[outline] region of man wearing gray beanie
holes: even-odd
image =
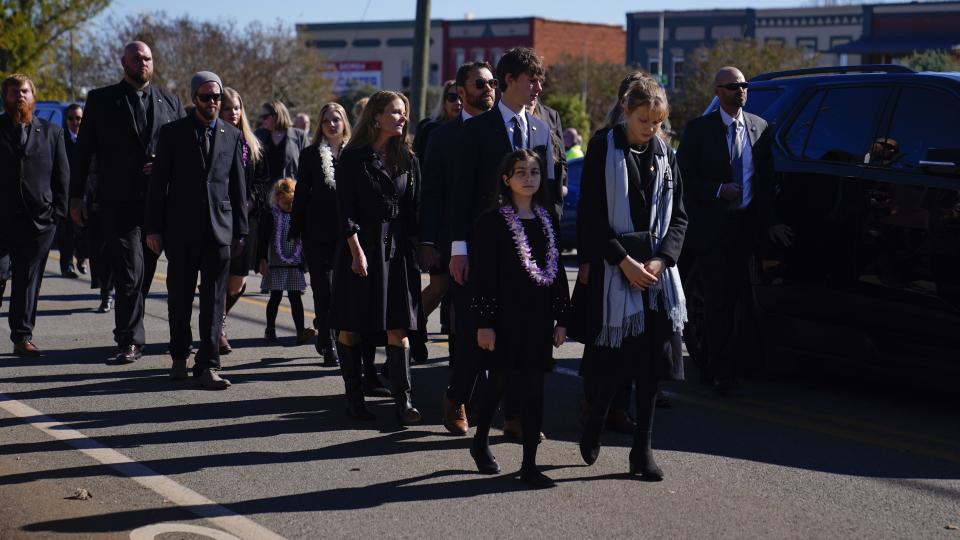
[[[168,261],[167,278],[170,342],[169,348],[173,362],[171,377],[177,380],[188,379],[187,364],[192,342],[191,322],[193,300],[199,274],[200,286],[199,347],[194,359],[193,374],[198,384],[206,389],[223,390],[231,383],[219,376],[220,366],[219,345],[230,258],[241,251],[248,231],[241,131],[218,118],[223,89],[221,79],[213,72],[201,71],[191,77],[191,99],[195,108],[192,115],[164,126],[160,133],[156,161],[151,179],[146,214],[147,245],[157,256],[165,249]]]

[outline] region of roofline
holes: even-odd
[[[586,26],[616,28],[624,30],[624,25],[605,23],[595,23],[557,19],[553,19],[535,16],[526,17],[469,19],[431,19],[431,27],[437,27],[446,24],[453,26],[484,24],[510,24],[527,23],[537,20],[551,23],[574,24]],[[327,23],[299,23],[295,25],[297,31],[347,30],[356,29],[410,28],[414,27],[415,21],[411,19],[407,20],[337,22]]]

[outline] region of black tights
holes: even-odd
[[[302,334],[304,330],[304,310],[300,291],[286,291],[291,308],[293,320],[298,336]],[[276,290],[270,292],[270,297],[267,306],[267,328],[274,328],[280,304],[283,297],[284,291]]]
[[[475,450],[488,453],[488,438],[492,420],[503,397],[509,384],[519,407],[523,434],[523,451],[522,470],[528,470],[536,467],[536,456],[539,443],[539,435],[542,429],[544,390],[544,372],[536,369],[530,370],[509,369],[511,370],[491,370],[489,380],[482,386],[475,435],[473,442]]]

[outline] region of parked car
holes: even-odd
[[[564,199],[564,206],[560,224],[560,237],[559,242],[561,251],[565,251],[575,249],[576,245],[576,230],[577,208],[579,199],[580,181],[583,164],[583,158],[575,158],[567,162],[568,169],[567,182],[568,192]]]
[[[49,121],[54,124],[63,127],[64,123],[66,110],[71,104],[70,102],[50,101],[37,101],[34,113],[36,117]]]
[[[746,109],[767,119],[772,133],[777,212],[795,234],[790,248],[763,247],[756,256],[753,283],[755,306],[763,328],[769,358],[789,353],[829,360],[843,360],[898,374],[921,374],[933,367],[960,375],[960,145],[960,73],[917,73],[901,66],[854,66],[769,73],[751,79]]]

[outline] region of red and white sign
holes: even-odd
[[[382,61],[341,61],[339,62],[329,62],[323,71],[323,75],[333,81],[333,93],[340,94],[347,92],[351,87],[368,85],[380,89],[382,85]]]

